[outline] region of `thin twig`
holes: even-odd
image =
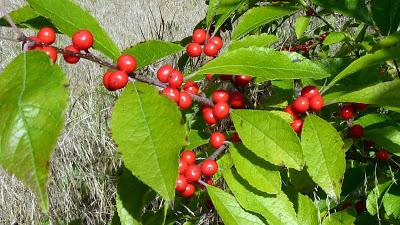
[[[324,18],[316,14],[315,13],[315,17],[316,17],[323,21],[328,27],[334,31],[335,31],[335,28]]]
[[[13,29],[15,30],[18,35],[17,39],[19,40],[22,39],[26,38],[26,36],[16,25],[12,19],[9,15],[4,9],[4,8],[1,3],[0,5],[0,12],[2,15],[3,13],[5,18],[12,28]]]
[[[232,143],[228,141],[225,141],[223,145],[219,148],[209,157],[207,158],[210,159],[215,160],[215,159],[227,149],[228,149],[230,144]]]

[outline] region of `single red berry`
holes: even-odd
[[[211,146],[216,149],[217,149],[222,146],[226,139],[224,134],[219,132],[214,132],[216,133],[212,133],[210,137],[210,141],[209,141]]]
[[[57,52],[55,48],[51,46],[45,46],[47,47],[43,47],[42,50],[44,52],[49,56],[53,63],[55,63],[57,59]]]
[[[123,71],[115,71],[114,73],[113,71],[109,77],[108,82],[110,89],[116,90],[124,88],[127,85],[128,81],[128,74]]]
[[[201,48],[200,44],[196,43],[191,43],[186,46],[186,52],[188,56],[193,57],[197,57],[201,56],[202,52],[202,46]]]
[[[307,45],[303,45],[302,47],[301,45],[301,51],[304,53],[308,53],[309,51],[309,49]]]
[[[340,116],[343,120],[347,120],[353,118],[354,114],[353,109],[350,104],[344,104],[340,109],[339,111],[340,115]]]
[[[218,172],[218,166],[216,162],[214,160],[210,159],[207,159],[203,161],[200,167],[202,174],[206,176],[212,176],[216,173]]]
[[[94,38],[91,32],[87,30],[80,30],[76,32],[75,32],[73,36],[72,37],[72,42],[74,46],[78,49],[83,50],[87,50],[92,47],[94,42]]]
[[[350,128],[350,129],[349,133],[351,137],[355,138],[359,138],[363,137],[364,133],[364,130],[362,126],[358,124],[354,125]]]
[[[214,103],[227,102],[228,102],[229,98],[229,93],[227,91],[223,90],[217,90],[212,93],[212,99]]]
[[[390,159],[391,158],[391,154],[388,151],[383,149],[384,150],[378,150],[375,154],[377,159],[382,161],[386,161]]]
[[[247,86],[250,82],[252,78],[253,77],[247,76],[241,75],[243,76],[235,76],[235,84],[239,86]]]
[[[313,16],[314,14],[314,10],[313,9],[309,7],[306,12],[306,16]]]
[[[176,186],[175,190],[179,192],[183,191],[185,190],[187,185],[188,185],[188,182],[185,176],[181,175],[179,175],[176,181]]]
[[[374,149],[374,142],[371,140],[365,140],[363,141],[364,149],[364,150],[369,151]]]
[[[206,30],[202,29],[198,29],[194,30],[192,37],[193,42],[194,42],[198,44],[202,44],[206,41],[207,35],[207,34]]]
[[[355,207],[358,213],[361,213],[367,210],[366,209],[365,201],[358,201],[355,205]]]
[[[226,102],[218,102],[220,103],[215,104],[213,108],[213,113],[214,115],[218,120],[226,118],[229,114],[230,107],[229,106]]]
[[[173,70],[170,75],[168,79],[168,83],[170,87],[175,88],[180,88],[183,82],[183,76],[181,72],[176,70]]]
[[[320,37],[320,41],[322,42],[326,39],[327,35],[327,33],[323,33]]]
[[[291,126],[295,132],[299,134],[301,133],[304,122],[303,120],[299,119],[295,119],[291,124]]]
[[[68,55],[67,53],[63,55],[64,59],[67,63],[74,64],[76,64],[78,61],[79,63],[80,57],[69,54]],[[65,50],[75,53],[80,53],[79,49],[78,49],[72,45],[70,45],[66,47]]]
[[[241,142],[241,140],[238,133],[236,132],[235,131],[232,135],[231,140],[233,142]]]
[[[188,167],[188,163],[181,159],[179,160],[178,173],[180,174],[184,174]]]
[[[28,50],[42,50],[42,45],[35,43],[34,45],[28,48]],[[42,42],[36,37],[38,36],[30,36],[29,39],[33,41],[40,42]]]
[[[40,29],[37,35],[38,40],[43,43],[47,45],[49,45],[53,44],[56,40],[56,33],[52,28],[48,27],[44,27]]]
[[[191,165],[195,163],[196,159],[196,153],[194,151],[186,150],[181,153],[180,161],[181,159],[182,161],[188,163],[186,164]]]
[[[368,107],[368,104],[360,103],[354,103],[352,104],[355,109],[358,110],[364,110],[368,109],[369,105]]]
[[[284,110],[284,112],[289,113],[293,119],[297,119],[298,117],[298,116],[297,112],[295,112],[292,105],[288,105]]]
[[[206,74],[206,78],[208,81],[212,81],[213,79],[213,74]]]
[[[127,55],[121,55],[118,59],[117,63],[118,69],[124,71],[129,74],[135,71],[137,67],[137,61],[133,56]]]
[[[303,113],[309,110],[309,99],[301,96],[294,100],[294,102],[292,104],[293,110],[298,113]]]
[[[311,110],[314,111],[319,111],[323,108],[324,104],[323,97],[319,95],[315,95],[317,96],[314,96],[310,98],[309,99],[309,105]]]
[[[193,182],[195,182],[199,180],[202,174],[201,170],[200,170],[199,166],[192,164],[193,165],[189,165],[185,173],[185,177],[186,177],[188,181]]]
[[[192,197],[195,193],[195,186],[193,184],[189,183],[186,187],[184,191],[180,192],[179,192],[182,197],[188,198]]]
[[[222,49],[223,45],[223,42],[221,38],[217,36],[212,37],[209,41],[209,43],[212,43],[216,45],[218,50]]]
[[[217,46],[213,43],[207,43],[204,47],[203,52],[204,50],[204,52],[207,56],[214,57],[218,54],[219,50]]]
[[[206,177],[204,181],[206,184],[211,185],[213,184],[213,180],[209,177]],[[206,187],[200,184],[200,187],[203,191],[205,188]]]
[[[229,97],[230,103],[232,108],[239,109],[245,108],[245,99],[243,95],[239,92],[237,91],[230,93],[230,99]]]
[[[159,70],[157,72],[157,77],[159,81],[163,83],[167,83],[168,81],[168,79],[170,75],[174,70],[172,66],[168,64],[166,65],[165,65],[159,68]]]
[[[209,125],[215,125],[218,121],[215,117],[213,112],[213,108],[209,107],[206,107],[201,110],[204,121]]]
[[[189,93],[196,95],[198,94],[199,88],[197,84],[198,83],[196,83],[192,81],[187,81],[189,82],[186,82],[184,86],[184,90]]]
[[[112,89],[109,84],[109,79],[110,75],[114,72],[110,71],[107,71],[103,76],[103,84],[106,89],[110,91],[115,91],[115,89]]]
[[[178,89],[170,87],[167,87],[162,90],[162,93],[172,100],[177,103],[179,103],[180,97],[180,93]]]
[[[221,80],[232,80],[232,77],[234,76],[230,75],[222,75],[218,78]]]
[[[319,95],[320,95],[318,88],[314,86],[308,86],[304,87],[301,91],[301,96],[309,98]]]
[[[180,93],[180,99],[178,104],[180,108],[180,109],[184,110],[190,108],[192,105],[192,98],[187,92],[183,91],[181,92]]]

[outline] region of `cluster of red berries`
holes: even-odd
[[[314,86],[305,86],[301,91],[301,95],[297,98],[289,105],[283,110],[288,113],[292,116],[293,120],[291,125],[295,132],[299,134],[301,133],[304,122],[300,117],[306,112],[311,110],[315,112],[319,111],[323,108],[324,104],[323,98],[320,94],[318,88]]]
[[[316,42],[313,40],[311,40],[307,42],[302,44],[296,44],[290,47],[285,47],[281,49],[284,51],[294,52],[303,53],[308,53],[311,46],[313,46]]]
[[[107,71],[103,76],[103,83],[105,88],[110,91],[113,91],[124,88],[127,85],[129,76],[127,75],[131,73],[132,73],[136,70],[137,66],[137,60],[132,56],[131,55],[123,54],[118,58],[117,62],[117,66],[118,70],[116,71]]]
[[[211,176],[218,172],[218,165],[214,160],[210,159],[206,159],[202,162],[200,164],[196,164],[196,154],[194,151],[186,150],[182,152],[179,162],[178,170],[179,174],[176,183],[176,191],[182,196],[186,198],[192,197],[195,193],[196,189],[195,183],[200,180],[203,175],[204,178],[204,182],[211,185],[212,181]]]
[[[217,36],[212,37],[208,34],[206,30],[202,29],[197,29],[193,32],[192,39],[193,42],[187,45],[186,47],[186,51],[189,57],[200,57],[203,51],[205,55],[212,57],[215,57],[222,48],[223,46],[223,42],[221,38]]]
[[[350,104],[346,103],[342,105],[342,106],[339,110],[339,114],[340,118],[344,120],[348,120],[353,119],[356,112],[360,110],[365,110],[369,107],[368,106],[367,104],[360,103],[356,103]],[[357,139],[362,138],[364,135],[364,130],[362,126],[358,124],[356,124],[349,128],[349,136],[350,136]]]

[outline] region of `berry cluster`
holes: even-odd
[[[66,50],[75,53],[79,53],[82,51],[87,51],[92,47],[94,42],[94,38],[91,32],[87,30],[77,30],[72,37],[72,45],[68,45],[65,49]],[[69,54],[64,54],[64,59],[67,63],[74,64],[78,63],[80,59],[78,56],[76,56]]]
[[[57,59],[57,52],[55,48],[51,46],[49,46],[56,42],[56,33],[52,28],[48,27],[44,27],[39,30],[39,31],[36,36],[33,36],[29,37],[29,39],[36,42],[34,45],[29,47],[28,49],[31,50],[36,50],[45,52],[50,58],[51,59],[53,63],[55,63]]]
[[[135,58],[132,56],[124,54],[119,57],[117,61],[117,66],[118,70],[116,71],[107,71],[103,76],[103,83],[106,89],[110,91],[113,91],[124,88],[127,85],[128,81],[128,74],[132,73],[136,70],[137,66],[137,62]]]
[[[223,42],[221,38],[217,36],[212,37],[208,34],[206,30],[202,29],[197,29],[193,32],[192,39],[193,42],[187,45],[186,48],[186,52],[188,56],[193,57],[199,57],[204,51],[204,54],[208,56],[213,57],[217,56],[219,51],[221,50],[223,46]]]

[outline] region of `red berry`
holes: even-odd
[[[217,149],[222,146],[226,139],[224,134],[219,132],[214,132],[216,133],[212,133],[210,137],[210,143],[213,148]]]
[[[245,99],[243,95],[240,92],[236,91],[230,94],[230,103],[232,107],[232,108],[239,109],[245,108]]]
[[[75,32],[73,36],[72,37],[72,42],[74,46],[78,49],[83,50],[87,50],[92,47],[94,42],[94,38],[91,32],[87,30],[80,30],[76,32]]]
[[[292,104],[293,110],[298,113],[302,113],[306,112],[309,108],[309,99],[301,96],[294,100],[294,102]]]
[[[54,43],[56,39],[56,33],[52,28],[48,27],[44,27],[40,29],[37,35],[38,40],[43,43],[47,45],[50,45]]]
[[[186,187],[184,191],[180,192],[180,194],[182,197],[189,198],[193,196],[195,192],[195,186],[193,184],[189,183]]]
[[[292,105],[288,105],[284,110],[284,112],[289,113],[293,119],[297,119],[298,117],[298,116],[297,112],[295,112]]]
[[[350,129],[349,133],[351,137],[355,138],[359,138],[363,137],[364,133],[364,130],[362,126],[357,124],[355,125],[353,125]]]
[[[206,177],[204,181],[206,184],[211,185],[213,184],[213,180],[209,177]],[[203,191],[205,188],[206,187],[200,184],[200,187]]]
[[[228,102],[229,98],[230,97],[228,92],[224,90],[217,90],[212,93],[212,99],[214,103],[224,102]]]
[[[232,77],[234,76],[230,75],[222,75],[218,78],[221,80],[232,80]]]
[[[179,90],[178,90],[175,88],[167,87],[163,89],[162,92],[164,94],[169,98],[174,101],[174,102],[179,103],[180,98],[180,94]]]
[[[382,161],[386,161],[390,159],[391,158],[391,154],[388,151],[384,150],[378,150],[375,154],[377,159]]]
[[[218,166],[216,162],[214,160],[210,159],[207,159],[203,161],[200,167],[202,174],[206,176],[211,176],[218,172]]]
[[[76,64],[80,59],[80,57],[68,54],[64,54],[63,56],[65,61],[68,63],[72,64]],[[65,50],[76,53],[80,53],[80,51],[72,45],[70,45],[66,47]]]
[[[192,37],[193,42],[194,42],[198,44],[202,44],[206,41],[207,35],[207,34],[206,30],[202,29],[198,29],[194,30]]]
[[[303,124],[304,124],[303,120],[299,119],[295,119],[291,124],[291,126],[296,133],[300,134],[302,130]]]
[[[192,81],[187,81],[189,82],[186,82],[184,86],[184,90],[189,93],[196,95],[198,94],[199,88],[197,84],[198,83],[196,83]]]
[[[188,182],[185,176],[181,175],[179,175],[176,181],[176,186],[175,190],[179,192],[183,191],[185,190],[187,185],[188,185]]]
[[[206,78],[208,81],[212,81],[213,78],[213,74],[206,74]]]
[[[322,42],[326,39],[327,35],[327,33],[323,33],[320,37],[320,41]]]
[[[121,55],[118,59],[117,63],[118,69],[126,72],[127,73],[131,73],[135,71],[137,67],[137,61],[133,56],[127,55]]]
[[[176,70],[173,70],[170,75],[168,79],[168,83],[170,87],[175,88],[180,88],[183,82],[183,76],[181,72]]]
[[[340,109],[340,117],[345,120],[347,120],[353,118],[354,114],[353,109],[350,104],[344,104]]]
[[[342,208],[341,206],[342,210],[346,209],[351,207],[353,205],[349,202],[345,202],[342,206]]]
[[[212,43],[216,45],[218,50],[222,49],[223,45],[223,42],[221,38],[217,36],[212,37],[209,41],[209,43]]]
[[[108,84],[110,88],[111,89],[116,90],[124,88],[127,85],[128,81],[128,75],[123,71],[116,71],[111,73],[108,79]]]
[[[204,52],[207,56],[214,57],[218,54],[219,50],[217,46],[213,43],[207,43],[204,47],[203,52],[204,50]]]
[[[159,81],[163,83],[167,83],[168,81],[168,79],[170,75],[174,70],[172,66],[167,64],[168,65],[165,65],[159,68],[159,70],[157,72],[157,77]]]
[[[314,10],[312,8],[308,8],[306,12],[306,16],[310,16],[314,15]]]
[[[226,102],[220,102],[216,104],[215,104],[213,108],[213,113],[215,117],[216,118],[220,120],[226,118],[229,114],[230,107],[229,106]]]
[[[186,177],[188,181],[193,182],[195,182],[199,180],[202,174],[201,170],[200,170],[199,166],[193,164],[188,167],[185,173],[185,177]]]
[[[319,95],[320,95],[318,88],[314,86],[308,86],[304,87],[301,91],[301,96],[309,98]]]
[[[250,76],[246,76],[242,75],[243,76],[235,76],[235,84],[239,86],[247,86],[250,82],[252,78]]]
[[[192,98],[188,93],[183,91],[183,92],[180,93],[180,99],[178,104],[180,108],[180,109],[184,110],[190,108],[192,105]]]
[[[44,52],[49,56],[53,63],[55,63],[57,59],[57,52],[55,48],[51,46],[45,46],[47,47],[43,47],[42,50]]]
[[[193,57],[199,57],[202,53],[202,46],[201,48],[200,44],[196,43],[191,43],[186,46],[186,52],[188,56]]]
[[[191,165],[195,163],[196,159],[196,153],[192,151],[188,150],[186,150],[182,152],[181,155],[180,159],[184,162],[185,162],[189,165]]]
[[[39,44],[37,44],[35,43],[34,45],[28,48],[28,50],[41,50],[42,48],[43,47]],[[40,42],[40,40],[35,36],[30,36],[29,39],[33,41]]]
[[[103,76],[103,84],[106,89],[110,91],[115,91],[115,89],[112,89],[109,84],[109,79],[110,75],[114,72],[110,71],[107,71]]]
[[[358,201],[355,205],[355,207],[358,213],[362,213],[362,212],[366,211],[366,206],[364,201]]]
[[[184,174],[188,167],[188,163],[181,159],[179,160],[178,173],[180,174]]]
[[[369,105],[368,107],[368,104],[360,103],[354,103],[352,104],[355,109],[360,110],[364,110],[368,109]]]
[[[216,124],[218,121],[215,117],[213,112],[213,108],[209,107],[208,107],[201,109],[202,115],[204,120],[207,124],[212,125]]]
[[[241,142],[241,140],[238,133],[236,132],[235,131],[232,135],[231,140],[233,142]]]
[[[315,111],[319,111],[323,108],[324,104],[323,97],[319,95],[315,95],[317,96],[314,96],[310,98],[309,99],[309,105],[311,110]]]

